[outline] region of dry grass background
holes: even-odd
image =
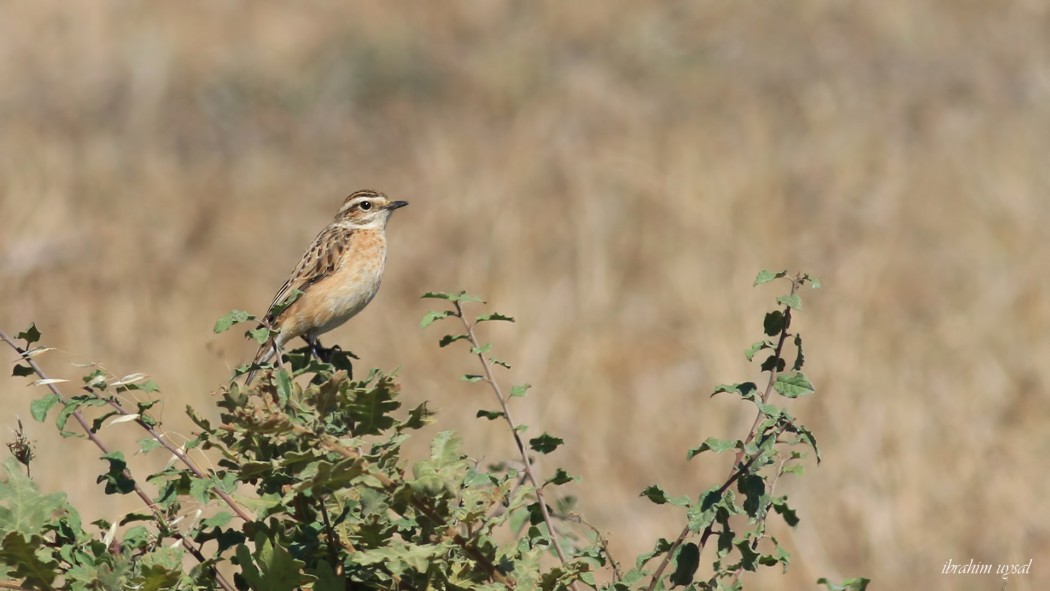
[[[1049,358],[1050,262],[1050,13],[1042,1],[698,3],[369,3],[6,3],[0,15],[0,327],[13,332],[35,320],[59,352],[44,358],[54,374],[73,377],[71,361],[96,359],[116,373],[149,372],[164,388],[166,427],[188,430],[181,408],[209,405],[209,392],[251,353],[248,343],[210,335],[213,319],[235,306],[260,312],[310,239],[352,189],[372,186],[413,202],[390,223],[392,249],[383,290],[367,311],[330,337],[377,367],[401,366],[407,401],[433,400],[442,428],[461,428],[474,452],[496,460],[512,452],[500,427],[472,419],[475,408],[491,406],[483,390],[457,381],[466,356],[436,348],[439,331],[419,332],[423,291],[468,289],[519,320],[492,336],[502,356],[517,363],[507,379],[537,386],[518,410],[525,422],[563,436],[569,445],[551,459],[582,476],[583,513],[611,534],[621,561],[678,528],[678,515],[636,497],[653,480],[679,493],[709,485],[725,466],[684,463],[684,449],[711,435],[740,433],[750,419],[739,405],[705,396],[716,383],[759,377],[741,359],[776,291],[749,287],[758,268],[802,268],[824,279],[825,288],[809,294],[800,323],[818,396],[796,406],[824,446],[826,462],[786,488],[802,513],[799,529],[778,534],[796,552],[791,573],[751,579],[760,588],[809,588],[818,576],[870,575],[881,588],[999,589],[995,576],[944,578],[944,561],[1034,562],[1032,575],[1010,580],[1009,589],[1040,589],[1050,584]],[[98,494],[94,453],[79,442],[54,442],[51,428],[33,424],[41,484],[89,502],[96,516],[114,516],[120,504]],[[20,380],[1,380],[5,425],[27,414],[31,393]]]

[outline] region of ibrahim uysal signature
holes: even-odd
[[[971,559],[966,563],[956,563],[949,559],[944,565],[942,569],[942,574],[956,574],[960,575],[969,574],[995,574],[1000,575],[1003,580],[1007,579],[1010,575],[1019,574],[1029,574],[1034,559],[1029,559],[1028,563],[1014,564],[1005,563],[996,565],[986,563],[982,563]]]

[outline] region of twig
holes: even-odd
[[[169,529],[164,520],[163,513],[153,500],[138,484],[132,476],[130,471],[126,466],[123,472],[124,476],[133,483],[133,490],[152,512],[157,523],[165,529]],[[87,421],[79,410],[72,411],[71,415],[84,431],[89,440],[106,456],[111,451],[90,427]],[[36,362],[4,332],[0,329],[0,339],[18,353],[21,359],[27,363],[42,380],[48,380],[47,376]],[[171,534],[183,542],[183,546],[202,564],[206,564],[207,560],[193,541],[175,529]],[[233,585],[224,578],[215,568],[211,567],[212,574],[218,584],[226,591],[235,591]],[[47,387],[54,396],[64,405],[69,405],[68,398],[61,393],[53,383],[46,383]]]
[[[654,591],[675,552],[690,534],[690,528],[686,526],[665,554],[653,575],[647,591]],[[784,306],[784,320],[773,355],[776,360],[782,360],[783,347],[787,337],[791,319],[791,306]],[[754,440],[757,434],[757,429],[764,414],[759,409],[747,436],[744,441],[745,445],[738,449],[733,466],[739,465],[744,457],[746,445]],[[752,463],[762,454],[757,452],[748,462],[735,471],[718,490],[720,495],[749,469]],[[777,361],[773,363],[767,384],[762,396],[762,403],[766,404],[771,396],[778,373]],[[702,552],[712,532],[714,524],[710,524],[703,531],[698,548]],[[797,277],[792,280],[790,295],[794,295],[801,282],[801,278]]]
[[[547,527],[551,541],[560,560],[564,566],[568,561],[559,541],[559,537],[543,496],[542,490],[532,466],[531,460],[517,428],[517,423],[513,420],[507,399],[504,395],[502,389],[494,377],[491,365],[481,350],[481,346],[474,332],[474,325],[466,319],[460,301],[454,301],[455,315],[459,317],[466,331],[467,337],[481,364],[484,374],[484,379],[489,385],[496,397],[502,409],[503,417],[508,424],[523,461],[524,469],[532,485],[542,516]],[[569,587],[576,591],[577,586],[573,582]]]

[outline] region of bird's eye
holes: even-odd
[[[370,210],[372,206],[371,202],[367,201],[365,201],[359,204],[360,209],[366,211]]]

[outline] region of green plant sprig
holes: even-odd
[[[562,565],[567,567],[569,560],[560,540],[560,536],[545,499],[543,491],[544,486],[538,479],[530,456],[521,435],[521,425],[514,420],[508,399],[494,374],[493,363],[509,368],[509,364],[486,355],[492,346],[482,343],[477,337],[475,329],[480,322],[491,321],[515,321],[512,317],[497,313],[480,316],[473,321],[469,320],[464,312],[463,302],[481,302],[480,298],[473,297],[463,292],[456,294],[429,292],[423,298],[443,299],[450,302],[454,309],[441,312],[431,312],[423,322],[424,327],[435,320],[451,316],[459,319],[464,330],[463,334],[447,336],[441,340],[441,347],[457,340],[465,340],[471,347],[471,352],[477,359],[483,372],[482,376],[467,376],[468,381],[482,381],[488,385],[500,406],[500,414],[509,428],[521,459],[525,474],[532,487],[543,521],[547,528],[550,541]],[[576,591],[576,585],[574,581],[569,584],[570,588]]]
[[[226,591],[235,591],[235,587],[225,578],[203,554],[200,549],[191,539],[166,523],[164,512],[142,488],[133,477],[125,463],[121,474],[132,486],[134,492],[151,511],[154,521],[161,531],[166,531],[181,542],[183,546],[199,563],[208,567],[217,584]],[[57,402],[68,407],[71,401],[55,386],[56,382],[49,378],[28,352],[12,340],[4,331],[0,330],[0,340],[13,349],[48,389]],[[70,415],[82,429],[89,440],[107,457],[112,455],[110,449],[90,425],[79,409],[74,409]],[[169,451],[176,452],[153,428],[145,424],[140,417],[136,422],[145,429]],[[189,467],[191,464],[188,457],[180,452],[175,455]],[[122,414],[128,414],[118,404],[114,403]],[[32,335],[28,335],[27,346],[32,344]],[[230,498],[228,502],[235,505]]]

